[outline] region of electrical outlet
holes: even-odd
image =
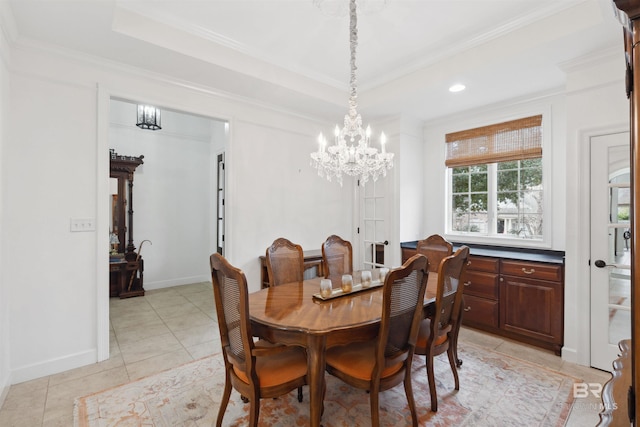
[[[95,231],[95,218],[71,218],[70,223],[70,228],[71,232]]]

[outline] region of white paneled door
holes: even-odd
[[[385,193],[386,183],[384,179],[380,179],[375,182],[371,180],[366,183],[366,185],[359,184],[360,202],[360,224],[359,231],[360,253],[363,269],[371,269],[384,266],[385,260],[389,261],[387,250],[389,246],[387,224],[386,218],[388,217],[388,205],[385,198]]]
[[[591,161],[591,244],[590,267],[591,307],[591,366],[611,372],[613,360],[618,356],[618,341],[631,338],[630,305],[630,269],[631,247],[629,227],[630,209],[630,161],[629,132],[594,137],[590,139]]]

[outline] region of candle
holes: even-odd
[[[386,153],[385,145],[386,143],[386,137],[383,131],[381,134],[380,141],[381,139],[381,151],[383,154]]]

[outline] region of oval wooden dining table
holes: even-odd
[[[327,300],[316,299],[313,295],[319,293],[321,277],[317,277],[299,282],[284,284],[260,290],[249,295],[249,310],[254,335],[272,342],[305,347],[307,351],[310,401],[310,426],[319,427],[323,408],[325,357],[326,349],[353,342],[370,340],[376,337],[378,331],[382,308],[382,287],[380,286]],[[437,285],[437,274],[430,272],[425,301],[425,315],[427,315],[435,294]],[[354,284],[360,283],[360,272],[354,272]],[[379,281],[378,270],[373,270],[373,282]],[[340,284],[333,280],[334,289],[339,288]]]

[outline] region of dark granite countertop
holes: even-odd
[[[456,242],[452,242],[454,247],[454,251],[461,246],[466,244],[470,249],[471,255],[492,257],[526,261],[534,261],[561,264],[564,264],[565,251],[560,251],[528,248],[484,245]],[[416,249],[417,241],[401,242],[401,248]]]

